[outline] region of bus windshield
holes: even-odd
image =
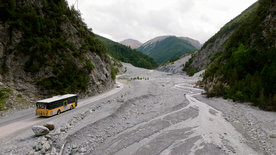
[[[36,103],[37,108],[46,109],[46,104],[44,103]]]

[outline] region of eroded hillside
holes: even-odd
[[[104,46],[87,27],[81,18],[80,13],[72,7],[70,8],[65,0],[35,0],[6,0],[2,2],[0,20],[0,60],[1,65],[0,70],[1,73],[0,80],[4,85],[16,93],[22,95],[29,101],[33,101],[39,98],[57,94],[72,93],[77,93],[81,96],[88,96],[99,93],[112,87],[113,81],[111,73],[115,74],[111,61],[107,55]]]

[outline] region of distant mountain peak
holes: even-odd
[[[180,38],[172,35],[168,35],[166,36],[162,36],[156,37],[148,41],[139,47],[138,50],[145,54],[153,58],[160,64],[167,62],[169,60],[187,53],[197,50],[198,48],[193,45],[196,41],[190,38],[185,40],[186,39]]]
[[[187,37],[179,37],[172,35],[166,35],[162,36],[159,36],[152,39],[144,43],[143,46],[145,46],[161,41],[170,37],[173,37],[178,38],[182,40],[186,41],[198,49],[200,49],[202,45],[200,42],[194,39]]]
[[[152,39],[144,43],[143,45],[151,44],[156,42],[161,41],[169,37],[176,37],[172,35],[167,35],[165,36],[159,36]]]
[[[120,43],[126,46],[128,46],[132,48],[133,49],[137,49],[138,48],[143,44],[137,40],[133,39],[127,39],[120,42]]]

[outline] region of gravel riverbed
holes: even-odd
[[[193,86],[200,78],[198,75],[194,77],[189,77],[182,75],[178,75],[151,70],[147,70],[134,67],[128,64],[124,64],[128,70],[123,76],[120,76],[121,88],[115,88],[119,91],[98,100],[89,102],[89,99],[81,101],[87,103],[86,105],[79,107],[69,112],[65,112],[60,115],[49,118],[31,118],[35,120],[39,120],[39,124],[43,124],[47,122],[53,122],[57,128],[45,136],[35,137],[30,127],[4,138],[0,139],[0,154],[56,154],[60,153],[65,154],[117,154],[122,155],[137,154],[160,154],[164,155],[185,154],[276,154],[275,148],[276,114],[273,112],[265,112],[249,105],[237,103],[219,98],[206,98],[200,94],[204,91]]]

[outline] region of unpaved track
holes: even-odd
[[[28,109],[30,110],[25,110],[25,113],[20,112],[17,114],[18,113],[13,114],[18,116],[13,116],[12,119],[1,119],[0,124],[0,139],[3,139],[7,137],[11,137],[17,134],[17,133],[26,129],[29,129],[32,125],[39,124],[44,122],[48,122],[55,119],[59,116],[55,116],[48,118],[42,118],[35,115],[35,109]],[[118,81],[116,82],[122,85],[121,86],[120,88],[114,88],[111,90],[101,94],[95,96],[80,100],[77,108],[79,108],[96,101],[117,93],[121,90],[122,90],[124,85]],[[66,112],[65,112],[61,114],[66,116]]]
[[[111,155],[115,154],[122,155],[155,155],[159,154],[163,155],[194,154],[236,154],[240,155],[271,154],[276,153],[267,151],[264,146],[259,146],[259,140],[246,137],[246,132],[251,132],[250,128],[242,132],[233,126],[229,120],[226,120],[225,115],[232,115],[232,113],[227,113],[221,106],[227,107],[229,101],[223,100],[206,99],[201,95],[202,89],[195,88],[194,84],[200,77],[189,77],[181,75],[176,75],[150,70],[136,68],[128,64],[124,64],[128,69],[127,73],[119,78],[122,80],[129,81],[124,83],[124,88],[115,89],[111,96],[105,95],[101,95],[103,99],[95,97],[91,100],[82,102],[87,104],[70,112],[66,112],[59,116],[57,116],[43,121],[53,121],[58,128],[67,129],[63,136],[55,145],[60,147],[64,145],[63,154],[78,154]],[[14,135],[6,141],[1,143],[0,149],[2,154],[26,154],[35,145],[41,140],[37,137],[33,137],[30,128]],[[126,80],[139,78],[143,80]],[[274,114],[270,115],[273,121]],[[83,117],[79,120],[75,118]],[[217,106],[221,108],[213,108]],[[242,111],[236,111],[242,113]]]

